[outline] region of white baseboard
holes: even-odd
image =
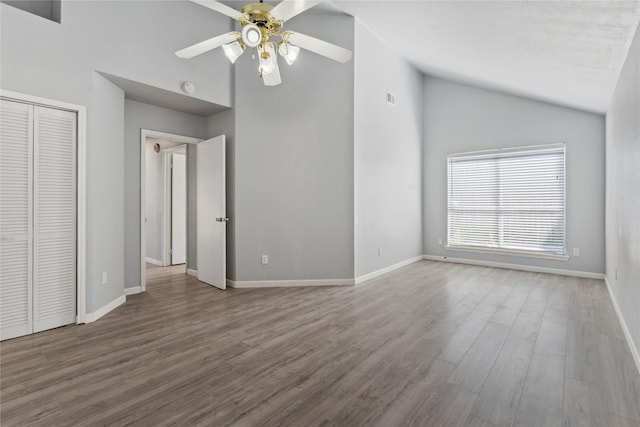
[[[189,275],[197,277],[198,272],[197,271],[197,270],[192,269],[188,269],[187,268],[186,273]]]
[[[125,288],[124,291],[125,296],[130,295],[141,293],[142,291],[140,286],[136,286],[136,287]]]
[[[107,304],[92,313],[86,313],[85,323],[91,323],[97,320],[112,311],[119,306],[126,302],[126,296],[123,294]]]
[[[402,261],[387,267],[381,269],[355,278],[354,283],[357,285],[380,276],[388,273],[416,262],[422,260],[424,256],[419,256],[406,260]]]
[[[163,266],[162,262],[158,260],[148,257],[146,257],[146,262],[151,264],[159,266]]]
[[[480,260],[476,260],[444,256],[424,255],[423,259],[428,260],[449,262],[482,266],[534,272],[555,274],[559,275],[597,279],[604,279],[604,274],[600,273],[586,272],[562,269],[549,268],[545,267],[523,265],[517,264],[496,262]]]
[[[354,286],[354,279],[332,279],[310,280],[280,280],[258,281],[234,281],[227,278],[227,286],[233,288],[261,288],[284,287],[303,287],[326,286]]]
[[[639,373],[640,373],[640,352],[638,348],[631,335],[621,311],[614,294],[607,276],[605,274],[605,281],[609,294],[611,300],[615,310],[618,319],[621,326],[628,345],[630,351],[634,360]]]

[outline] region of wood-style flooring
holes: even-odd
[[[70,326],[3,342],[0,347],[1,366],[1,426],[162,426],[166,425],[239,426],[536,426],[640,426],[640,377],[630,354],[603,281],[437,262],[422,261],[355,287],[244,289],[216,290],[184,274],[184,267],[149,270],[147,293],[129,296],[125,304],[93,324]]]

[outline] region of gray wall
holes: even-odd
[[[606,118],[606,274],[613,293],[635,345],[636,354],[640,354],[640,31],[637,30],[626,61],[615,90]]]
[[[93,114],[87,116],[86,179],[86,218],[87,228],[86,232],[87,312],[90,313],[122,295],[124,291],[123,279],[124,271],[122,252],[124,245],[124,200],[122,196],[124,185],[124,148],[122,142],[122,137],[124,130],[124,119],[122,107],[124,100],[124,92],[96,72],[92,73],[91,102],[86,108]],[[102,272],[107,272],[107,284],[102,284]]]
[[[243,55],[235,65],[236,76],[235,113],[236,126],[234,142],[235,169],[234,173],[235,205],[231,219],[235,228],[236,280],[299,280],[352,278],[354,270],[353,250],[353,62],[340,64],[304,50],[292,67],[280,60],[281,73],[284,84],[274,87],[265,87],[258,76],[257,65],[250,55]],[[293,30],[301,28],[305,33],[349,48],[353,47],[353,18],[344,15],[309,12],[292,19],[287,25]],[[260,265],[260,254],[269,254],[269,265]]]
[[[421,74],[393,51],[376,36],[356,20],[355,24],[354,91],[355,102],[354,109],[355,261],[355,276],[357,277],[423,254],[422,243],[422,116],[423,79]],[[387,104],[386,98],[387,90],[396,96],[396,107]],[[378,248],[383,250],[378,256]]]
[[[125,275],[125,288],[140,286],[140,141],[141,129],[145,129],[204,139],[206,138],[206,118],[175,111],[130,100],[125,100],[124,116],[125,120],[125,184],[124,188],[125,204],[125,246],[124,253]],[[188,267],[195,269],[195,261],[196,255],[191,243],[195,241],[195,207],[191,201],[195,199],[195,164],[191,149],[188,145],[187,167],[188,181],[188,226],[187,237],[189,244],[187,253]]]
[[[427,76],[425,80],[424,101],[424,198],[424,246],[426,254],[480,260],[598,273],[604,273],[604,117],[593,114],[443,80]],[[437,239],[441,237],[446,245],[447,219],[447,154],[487,149],[567,142],[567,249],[580,248],[581,256],[564,261],[452,251],[448,251],[437,245]]]
[[[104,1],[80,2],[67,1],[62,4],[63,25],[58,24],[4,4],[0,4],[0,49],[2,56],[0,67],[0,88],[87,106],[87,293],[87,311],[92,312],[122,295],[124,286],[138,286],[139,279],[128,283],[129,267],[125,268],[126,253],[131,247],[123,241],[126,231],[124,218],[130,218],[130,204],[125,202],[124,188],[135,185],[124,178],[130,159],[123,139],[124,97],[122,92],[94,71],[100,71],[179,93],[182,81],[193,81],[198,88],[197,97],[221,105],[231,105],[231,68],[222,51],[187,61],[175,57],[173,51],[229,29],[229,22],[227,18],[189,2],[147,2],[143,1],[117,2]],[[108,272],[108,285],[101,285],[101,273]],[[205,126],[203,122],[200,135],[204,136]],[[139,217],[139,204],[134,217]]]

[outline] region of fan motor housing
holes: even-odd
[[[255,24],[262,28],[266,29],[270,34],[277,34],[282,30],[283,22],[271,16],[270,12],[273,7],[272,5],[265,3],[251,3],[244,6],[240,11],[246,16],[246,21],[241,23],[244,25],[251,23]]]

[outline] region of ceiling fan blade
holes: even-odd
[[[321,0],[283,0],[270,11],[271,16],[283,21],[286,21],[305,11],[315,6],[321,2]]]
[[[235,19],[243,18],[245,16],[241,12],[226,5],[215,0],[190,0],[193,2],[198,4]]]
[[[263,82],[265,86],[275,86],[281,84],[282,82],[277,61],[276,60],[275,68],[271,73],[262,75]]]
[[[341,63],[345,63],[352,59],[352,51],[325,41],[303,34],[295,32],[286,32],[283,39],[292,44]]]
[[[175,53],[179,58],[190,59],[201,54],[219,47],[225,44],[238,40],[238,32],[231,32],[229,33],[223,34],[201,42],[177,51]]]

